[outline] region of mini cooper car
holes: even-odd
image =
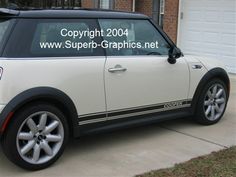
[[[222,64],[216,60],[211,60],[204,57],[184,55],[163,31],[148,17],[143,14],[83,9],[77,10],[18,10],[0,9],[0,129],[2,149],[8,159],[20,167],[30,170],[37,170],[45,168],[52,164],[61,156],[70,137],[77,137],[91,133],[147,123],[152,123],[172,118],[193,117],[196,122],[205,125],[211,125],[217,123],[222,117],[226,108],[230,90],[230,82],[226,70]]]

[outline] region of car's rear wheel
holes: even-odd
[[[228,92],[227,88],[225,84],[222,80],[218,79],[215,79],[207,83],[200,95],[198,102],[195,119],[198,122],[205,125],[211,125],[216,123],[221,119],[224,114],[227,105],[228,97]]]
[[[19,111],[12,119],[12,121],[6,131],[2,143],[3,149],[6,155],[12,162],[21,167],[30,170],[39,170],[47,167],[54,163],[61,155],[66,145],[68,138],[68,125],[65,117],[62,112],[55,107],[51,105],[45,104],[33,104],[35,105],[28,106]]]

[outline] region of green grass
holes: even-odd
[[[236,177],[236,147],[233,147],[228,149],[222,150],[218,152],[214,152],[209,155],[195,158],[187,162],[179,164],[177,164],[172,168],[158,170],[149,172],[141,175],[137,175],[136,177]]]

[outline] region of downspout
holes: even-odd
[[[137,10],[135,8],[136,4],[136,0],[133,0],[132,11],[135,12]]]
[[[177,39],[176,43],[178,47],[180,47],[180,43],[181,31],[181,26],[182,28],[181,23],[181,19],[182,21],[181,16],[183,17],[182,12],[183,11],[182,6],[182,2],[183,4],[182,0],[179,0],[179,4],[178,15],[178,21],[177,26],[178,24],[177,29]]]

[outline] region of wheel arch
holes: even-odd
[[[200,81],[194,94],[192,103],[193,113],[195,113],[196,108],[201,91],[203,90],[206,83],[210,80],[217,78],[222,80],[226,85],[228,90],[228,94],[230,93],[230,81],[229,77],[227,73],[224,69],[220,68],[214,68],[210,70],[202,77],[202,79]],[[226,95],[228,96],[230,95]]]
[[[6,106],[3,110],[0,115],[0,132],[2,135],[7,127],[7,126],[14,116],[15,113],[21,108],[27,105],[32,104],[36,102],[43,102],[51,104],[55,106],[61,110],[65,115],[68,121],[70,132],[72,136],[77,136],[79,135],[75,135],[78,131],[77,132],[78,127],[78,123],[77,118],[78,120],[78,114],[75,106],[73,102],[68,95],[61,91],[57,89],[49,87],[36,87],[38,88],[33,88],[25,91],[19,94],[12,99]]]

